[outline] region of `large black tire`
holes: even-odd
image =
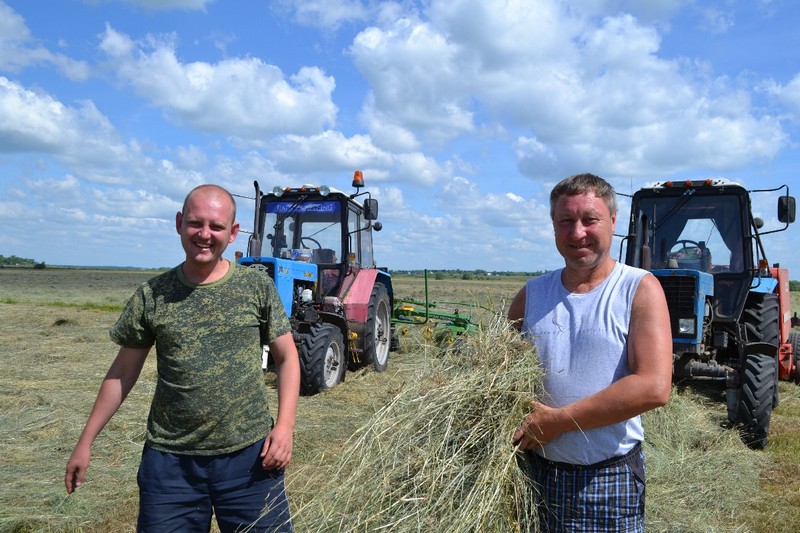
[[[750,355],[746,358],[743,370],[743,377],[738,409],[738,420],[741,426],[740,432],[743,442],[752,449],[762,449],[767,446],[770,421],[778,378],[778,371],[777,360],[772,356],[757,353]]]
[[[312,395],[330,389],[344,379],[346,364],[346,359],[342,332],[334,325],[321,323],[312,325],[309,333],[304,335],[299,347],[299,356],[301,375],[300,393],[304,395]]]
[[[748,342],[763,342],[778,346],[780,342],[780,316],[778,295],[774,294],[758,293],[751,292],[748,296],[741,320],[746,329]]]
[[[788,341],[792,348],[795,366],[795,370],[794,374],[792,378],[795,383],[800,383],[800,333],[794,332],[789,333]]]
[[[780,312],[778,295],[752,292],[748,294],[741,321],[745,326],[748,342],[764,342],[779,347],[780,341]],[[772,407],[776,408],[779,404],[778,374],[776,374]]]
[[[385,286],[381,283],[375,283],[369,300],[367,318],[365,323],[362,360],[365,365],[370,365],[376,372],[381,372],[387,369],[391,340],[391,311],[390,300]]]

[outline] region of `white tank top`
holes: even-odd
[[[540,364],[545,373],[544,392],[537,399],[550,406],[562,406],[591,395],[630,373],[627,355],[627,342],[633,298],[639,283],[647,271],[617,263],[612,272],[601,284],[586,294],[571,293],[565,289],[561,280],[562,269],[527,281],[525,313],[521,331],[535,344]],[[571,431],[563,434],[535,452],[548,459],[573,464],[591,464],[629,452],[644,437],[640,416],[622,422],[596,429]]]

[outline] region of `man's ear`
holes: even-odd
[[[182,223],[183,219],[183,215],[182,212],[177,212],[176,215],[176,230],[179,235],[181,232]]]
[[[238,222],[234,222],[231,229],[231,236],[228,243],[232,243],[236,238],[238,234],[240,228],[240,224]]]

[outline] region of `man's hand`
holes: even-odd
[[[79,444],[74,450],[67,463],[65,475],[65,485],[69,495],[82,484],[89,466],[91,450]]]
[[[288,465],[292,458],[293,444],[293,439],[292,432],[285,430],[278,425],[276,425],[265,440],[260,456],[262,459],[262,467],[266,470],[272,470],[284,468]]]
[[[523,450],[528,450],[536,448],[548,443],[563,433],[562,425],[559,419],[563,412],[563,410],[550,407],[535,401],[531,401],[531,410],[522,423],[513,435],[513,443]]]

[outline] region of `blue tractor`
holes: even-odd
[[[344,380],[346,371],[368,366],[379,373],[387,368],[390,351],[398,349],[391,318],[394,297],[390,275],[386,269],[377,267],[373,255],[372,231],[379,231],[383,225],[377,221],[378,201],[367,192],[360,192],[364,184],[362,172],[356,171],[353,181],[354,193],[348,194],[325,186],[277,187],[265,194],[255,181],[255,206],[254,229],[249,239],[247,256],[238,256],[239,264],[261,270],[272,277],[291,323],[293,335],[300,356],[302,394],[311,395],[329,389]]]
[[[778,402],[778,379],[799,379],[800,337],[792,329],[790,292],[788,272],[777,263],[769,267],[762,239],[766,235],[785,230],[795,218],[795,199],[789,195],[788,187],[748,191],[739,184],[723,179],[656,182],[641,189],[633,195],[625,258],[627,264],[650,270],[662,284],[668,303],[673,339],[673,376],[675,381],[699,380],[724,384],[729,422],[739,426],[743,441],[754,450],[767,446],[771,412]],[[772,230],[765,230],[763,220],[753,215],[751,195],[769,192],[786,191],[778,196],[777,219]]]

